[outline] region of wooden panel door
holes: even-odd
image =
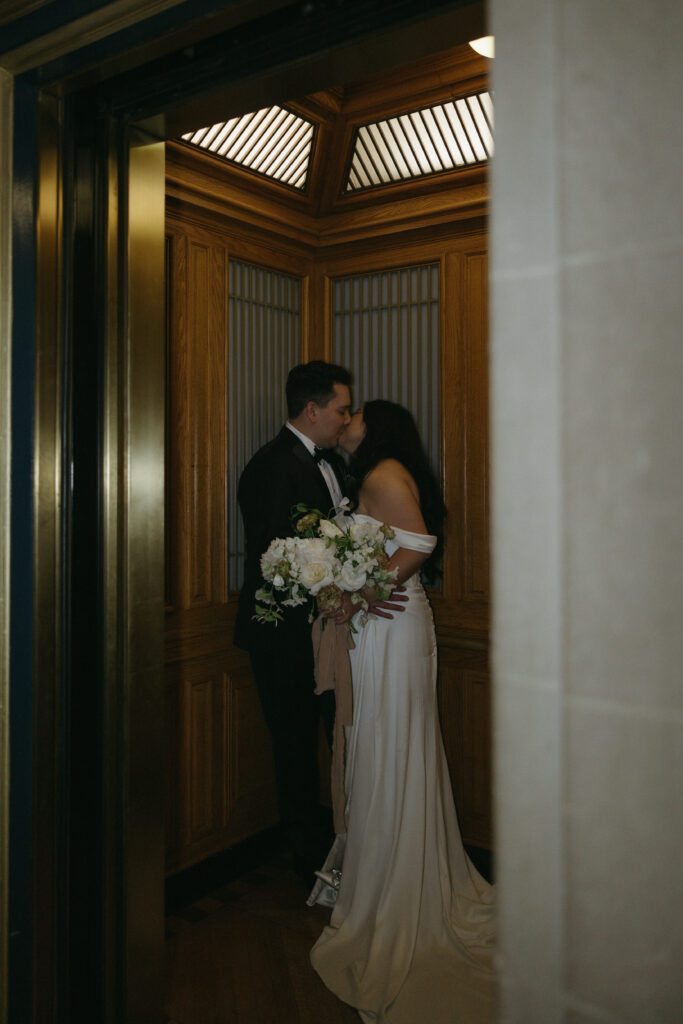
[[[488,849],[492,848],[491,765],[491,703],[490,676],[487,652],[443,645],[439,648],[439,705],[442,731],[461,831],[465,842]]]
[[[167,230],[168,339],[167,346],[167,618],[166,622],[167,868],[172,871],[184,868],[277,821],[277,814],[270,745],[246,655],[232,646],[234,600],[228,590],[227,399],[227,351],[228,255],[225,239],[201,228],[170,221]]]

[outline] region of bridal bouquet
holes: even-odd
[[[273,540],[261,558],[261,570],[266,585],[256,591],[255,621],[276,623],[284,618],[282,609],[312,603],[309,621],[313,621],[313,605],[322,613],[334,612],[341,606],[343,591],[351,594],[353,603],[367,610],[367,603],[360,592],[368,585],[383,599],[388,598],[393,588],[396,570],[389,571],[385,543],[395,533],[388,525],[366,522],[355,522],[345,516],[345,501],[332,518],[325,517],[321,511],[300,504],[294,507],[292,519],[297,536]]]

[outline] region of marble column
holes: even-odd
[[[493,65],[497,144],[492,176],[492,432],[496,801],[500,924],[501,1021],[512,1024],[673,1023],[681,1020],[683,943],[681,906],[683,667],[683,6],[676,0],[492,0],[490,16],[498,50]]]

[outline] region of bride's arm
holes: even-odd
[[[360,496],[363,510],[376,519],[403,530],[424,535],[428,533],[420,507],[417,487],[412,477],[402,465],[394,460],[384,460],[364,480]],[[430,552],[416,551],[405,548],[398,548],[391,557],[388,564],[390,570],[397,569],[396,589],[416,573],[429,556]],[[379,600],[371,588],[365,588],[362,593],[372,613],[381,617],[392,618],[384,609],[395,611],[404,610],[396,602],[409,600],[404,595],[393,593],[387,601]],[[346,622],[358,608],[346,600],[344,606],[335,617],[336,621]]]
[[[428,531],[420,507],[417,485],[403,465],[392,459],[387,459],[378,464],[363,482],[361,497],[364,507],[372,517],[400,529],[417,534],[427,535]],[[398,569],[395,585],[399,586],[418,571],[429,556],[430,552],[416,551],[405,548],[398,548],[389,561],[389,569]]]

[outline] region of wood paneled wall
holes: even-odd
[[[488,661],[489,550],[488,545],[488,430],[486,238],[483,218],[425,225],[387,237],[380,216],[370,231],[338,245],[304,238],[295,208],[280,207],[275,231],[271,196],[260,224],[253,204],[242,222],[231,203],[206,186],[206,160],[199,159],[193,176],[185,151],[177,161],[169,146],[168,250],[169,300],[168,365],[168,555],[166,660],[168,781],[168,870],[181,869],[277,821],[269,741],[245,654],[231,646],[235,601],[227,586],[227,346],[228,260],[231,256],[299,275],[304,279],[301,358],[331,357],[331,281],[338,275],[430,262],[440,263],[441,305],[442,466],[448,515],[444,579],[433,597],[440,655],[439,697],[443,731],[462,831],[466,841],[491,847],[490,691]]]

